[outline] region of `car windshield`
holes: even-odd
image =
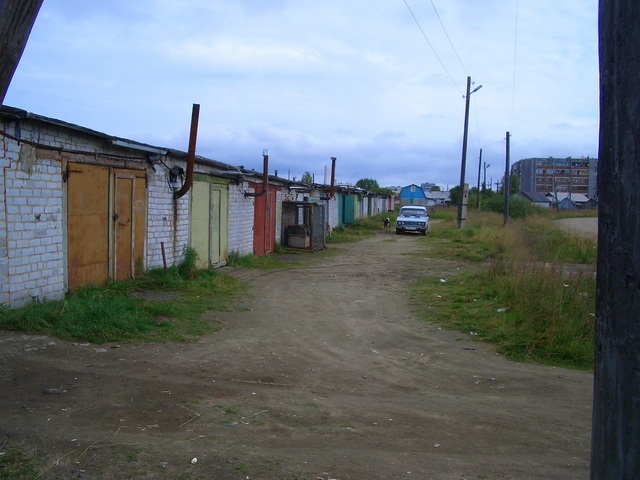
[[[422,217],[426,216],[426,213],[424,209],[412,208],[401,208],[400,213],[401,216],[417,216]]]

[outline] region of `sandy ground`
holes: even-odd
[[[273,271],[226,269],[250,286],[250,293],[235,311],[210,315],[223,329],[189,345],[100,345],[74,344],[47,337],[0,332],[0,452],[16,446],[32,452],[42,463],[40,479],[338,479],[588,479],[592,393],[592,374],[508,361],[467,334],[441,330],[436,323],[421,322],[411,309],[408,292],[412,282],[424,277],[433,279],[433,302],[437,302],[439,280],[465,266],[429,258],[429,237],[382,235],[344,248],[339,255],[320,257],[309,266]]]

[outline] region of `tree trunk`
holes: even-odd
[[[14,73],[20,60],[43,0],[0,0],[0,104],[2,104]]]
[[[599,165],[598,174],[599,216],[598,257],[597,265],[594,398],[591,467],[591,478],[601,480],[638,478],[640,471],[640,191],[640,2],[636,0],[600,0],[599,9],[600,103]]]

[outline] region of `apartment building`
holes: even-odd
[[[524,192],[533,192],[545,194],[561,193],[582,194],[591,199],[597,199],[597,159],[588,157],[578,159],[570,158],[550,158],[529,158],[520,160],[512,165],[511,173],[520,177],[520,189]]]

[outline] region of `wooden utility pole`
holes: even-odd
[[[636,100],[640,98],[640,83],[637,78],[640,71],[640,3],[636,0],[600,0],[599,11],[600,125],[598,169],[599,222],[596,288],[594,389],[591,471],[591,480],[628,479],[637,478],[640,471],[640,215],[640,110]]]
[[[481,174],[482,158],[482,149],[480,149],[479,159],[478,168],[478,172],[477,193],[477,209],[480,209],[480,178]]]
[[[469,114],[470,98],[471,94],[483,87],[480,85],[473,90],[470,90],[471,84],[471,77],[468,75],[467,80],[465,100],[465,111],[463,135],[461,170],[459,190],[459,196],[457,218],[457,228],[460,229],[465,228],[466,224],[467,202],[468,199],[465,181],[466,157],[467,151],[468,129]]]
[[[0,104],[3,103],[10,84],[25,47],[43,0],[0,0]]]
[[[505,172],[503,185],[504,205],[504,225],[508,224],[509,214],[509,208],[510,186],[510,134],[507,130],[506,135],[506,149]]]

